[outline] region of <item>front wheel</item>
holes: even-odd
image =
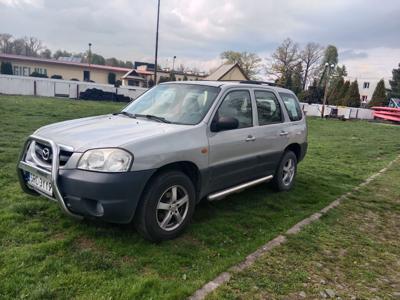
[[[151,241],[157,242],[174,238],[181,234],[190,222],[194,211],[195,203],[195,190],[192,182],[186,175],[178,171],[171,171],[169,172],[161,173],[152,180],[144,194],[141,202],[138,208],[138,212],[135,218],[135,227],[142,236]]]
[[[276,171],[274,179],[274,187],[279,191],[286,191],[290,190],[293,186],[295,177],[297,170],[297,158],[295,154],[291,151],[286,151],[283,156],[277,170]]]

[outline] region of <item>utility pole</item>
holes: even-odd
[[[92,57],[91,46],[93,45],[91,43],[87,44],[89,45],[88,56],[88,63],[90,67]]]
[[[176,57],[177,56],[173,56],[173,63],[172,68],[172,72],[174,72],[174,68]]]
[[[321,118],[324,118],[325,106],[326,106],[328,90],[329,81],[331,70],[332,69],[333,69],[335,65],[333,64],[329,65],[329,63],[326,63],[325,66],[326,69],[327,67],[326,75],[327,73],[327,79],[325,87],[323,102],[321,113]]]
[[[157,85],[157,72],[158,66],[157,68],[158,62],[157,64],[158,56],[158,44],[159,26],[159,22],[160,4],[160,0],[158,0],[157,18],[156,33],[156,37],[155,54],[155,62],[154,79],[154,84]]]

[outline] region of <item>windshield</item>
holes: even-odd
[[[133,115],[162,118],[168,122],[180,124],[187,124],[191,125],[198,124],[205,116],[218,94],[220,89],[216,87],[187,84],[162,84],[153,88],[134,101],[123,110]]]

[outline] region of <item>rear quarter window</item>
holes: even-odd
[[[284,93],[282,92],[278,94],[281,96],[291,121],[298,121],[302,119],[303,115],[298,101],[295,95],[288,93]]]

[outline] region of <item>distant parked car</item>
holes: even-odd
[[[58,202],[68,215],[76,217],[91,217],[118,223],[134,222],[139,232],[147,239],[157,241],[175,238],[186,228],[192,217],[196,204],[203,198],[214,200],[263,182],[272,181],[278,190],[286,191],[292,188],[297,170],[297,165],[305,156],[307,148],[307,130],[305,118],[294,93],[289,90],[257,82],[220,82],[200,81],[196,82],[174,82],[161,84],[151,89],[117,113],[62,122],[42,127],[27,139],[21,155],[18,171],[21,186],[27,193],[45,196]]]

